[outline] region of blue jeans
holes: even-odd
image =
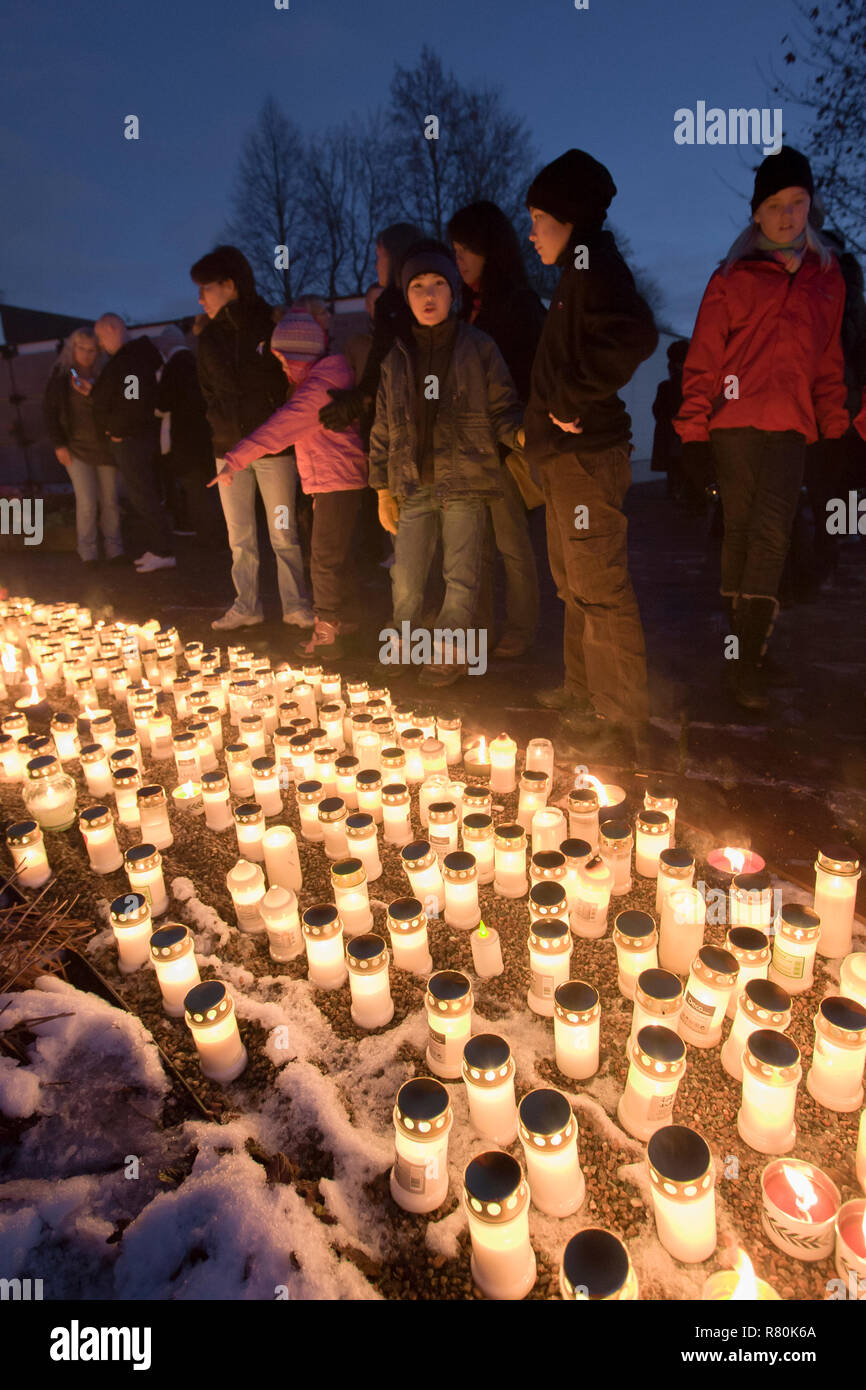
[[[501,466],[502,497],[491,500],[488,504],[496,550],[502,558],[505,572],[506,587],[504,631],[530,646],[534,642],[538,625],[540,604],[539,588],[535,557],[529,533],[526,510],[518,487],[507,465]],[[496,556],[489,547],[485,556],[483,587],[491,615],[493,611],[493,593]]]
[[[260,616],[262,611],[258,590],[259,556],[255,510],[256,488],[261,492],[267,520],[270,541],[276,558],[278,586],[284,616],[300,609],[309,610],[310,604],[305,585],[302,554],[297,531],[296,508],[297,467],[293,454],[258,459],[233,475],[232,486],[218,488],[225,517],[232,556],[232,580],[237,594],[236,607],[246,616]],[[216,458],[217,472],[223,465],[224,459]]]
[[[398,530],[395,539],[395,557],[391,572],[393,590],[394,624],[398,628],[406,620],[414,627],[422,615],[425,586],[439,535],[442,541],[445,594],[435,627],[465,630],[473,625],[476,612],[487,511],[484,500],[454,499],[443,503],[436,501],[432,488],[422,488],[410,497],[400,501]]]
[[[112,558],[123,554],[118,494],[118,472],[112,465],[92,465],[72,456],[67,471],[74,490],[78,555],[84,561],[98,559],[98,542],[101,529],[106,558]]]

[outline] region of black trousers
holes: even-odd
[[[145,526],[145,549],[158,556],[167,556],[173,553],[171,529],[165,510],[161,504],[159,486],[156,473],[157,445],[155,437],[149,435],[123,439],[109,444],[113,459],[123,479],[129,502]]]
[[[365,489],[357,489],[321,493],[314,495],[310,569],[315,615],[325,621],[334,622],[345,618],[345,609],[348,592],[353,580],[349,565],[353,536]]]
[[[721,590],[723,595],[776,598],[784,566],[804,475],[805,459],[805,437],[795,431],[764,431],[749,427],[711,431],[724,517]]]

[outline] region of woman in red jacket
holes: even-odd
[[[709,283],[700,308],[683,373],[683,403],[675,424],[685,446],[710,439],[715,456],[724,517],[721,589],[739,645],[730,683],[735,701],[745,708],[762,709],[768,706],[759,665],[778,610],[777,595],[803,479],[806,443],[840,437],[848,427],[840,334],[844,301],[844,283],[835,258],[807,221],[815,185],[807,158],[787,145],[765,159],[756,173],[751,221]]]

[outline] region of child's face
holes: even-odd
[[[754,221],[768,239],[782,245],[787,244],[799,237],[805,230],[811,203],[807,189],[792,186],[775,193],[761,203],[754,214]]]
[[[530,208],[532,227],[529,238],[544,265],[553,265],[567,245],[574,230],[573,223],[561,223],[550,214],[535,208]]]
[[[448,282],[443,276],[430,272],[415,277],[408,286],[408,300],[410,308],[418,323],[424,326],[434,326],[446,321],[452,302],[452,294]]]

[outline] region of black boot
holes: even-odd
[[[768,708],[769,702],[766,692],[766,680],[761,664],[768,638],[773,628],[778,607],[777,599],[770,597],[740,597],[736,610],[738,620],[739,654],[733,674],[733,699],[743,708],[754,710],[764,710]]]

